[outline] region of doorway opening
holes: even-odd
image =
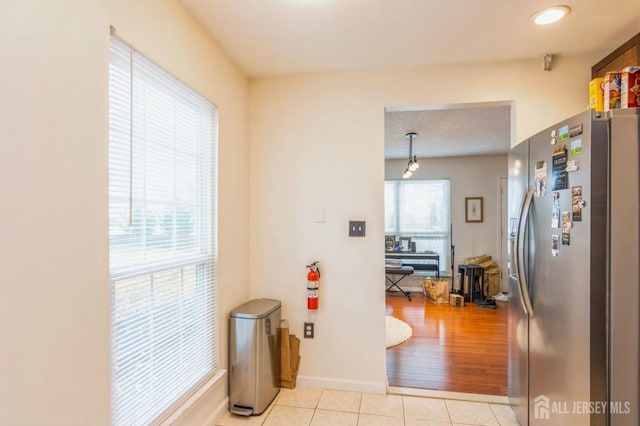
[[[442,234],[447,240],[441,247],[421,249],[409,244],[398,244],[399,240],[419,241],[435,236],[433,217],[439,217],[438,204],[430,203],[424,212],[409,210],[424,205],[424,196],[417,193],[409,197],[405,208],[395,197],[393,209],[387,201],[391,199],[385,190],[385,249],[388,258],[390,251],[434,252],[440,260],[437,273],[427,268],[417,267],[411,275],[402,281],[402,289],[411,293],[411,301],[400,292],[387,291],[386,313],[407,322],[413,329],[413,336],[407,342],[387,350],[387,374],[389,385],[395,387],[501,396],[507,396],[507,302],[498,301],[493,308],[477,305],[470,299],[460,308],[447,303],[435,303],[428,298],[424,288],[424,283],[439,277],[448,281],[448,291],[461,293],[458,267],[474,258],[489,256],[495,267],[496,276],[485,275],[485,297],[507,292],[506,275],[506,197],[507,155],[515,132],[511,124],[513,115],[512,101],[416,107],[388,107],[385,111],[385,189],[392,181],[397,188],[407,182],[431,182],[447,180],[450,186],[448,213],[450,224],[441,224]],[[420,166],[409,178],[402,176],[412,159],[417,160]],[[473,199],[476,216],[470,217],[465,203]],[[413,133],[411,154],[405,137],[406,133]]]

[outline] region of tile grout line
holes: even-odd
[[[309,424],[310,426],[313,422],[313,418],[314,419],[317,413],[318,408],[320,400],[321,400],[323,395],[326,391],[326,389],[322,389],[319,396],[317,401],[315,404],[314,410],[311,418]]]
[[[448,414],[450,424],[453,425],[453,421],[447,402],[449,400],[445,399],[444,400],[445,408],[447,412],[447,416]]]
[[[502,423],[499,418],[498,418],[496,414],[491,406],[491,404],[488,404],[490,412],[491,412],[495,419],[498,424],[498,426],[501,426],[502,424]]]

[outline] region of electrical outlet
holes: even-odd
[[[349,236],[352,237],[365,237],[366,221],[349,221]]]
[[[314,323],[310,322],[305,322],[304,325],[304,332],[303,334],[304,338],[314,338]]]

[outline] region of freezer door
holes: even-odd
[[[531,138],[529,180],[536,183],[536,168],[538,180],[546,175],[546,187],[537,185],[529,220],[528,291],[534,312],[529,321],[529,413],[531,425],[557,424],[582,426],[604,424],[604,415],[594,416],[574,408],[590,401],[606,401],[605,385],[606,311],[606,224],[607,140],[606,132],[596,132],[605,139],[591,140],[592,124],[589,112],[585,112],[548,129]],[[566,166],[559,156],[551,155],[560,145],[566,148],[566,159],[577,163],[578,169],[565,174],[561,172]],[[578,192],[585,203],[578,221],[572,215],[572,199]],[[581,125],[582,133],[562,139],[567,129],[579,129]],[[566,187],[559,188],[554,185],[566,178]],[[567,409],[551,411],[555,406]]]
[[[523,195],[528,186],[529,166],[529,141],[524,141],[512,149],[509,154],[509,165],[508,208],[509,215],[508,268],[509,297],[508,308],[508,394],[509,402],[521,425],[527,425],[528,413],[528,317],[524,308],[519,288],[519,281],[517,265],[516,234],[522,210]]]

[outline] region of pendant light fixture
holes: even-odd
[[[403,178],[404,179],[411,177],[412,173],[416,171],[419,167],[419,165],[416,156],[412,152],[412,143],[413,139],[417,134],[414,132],[409,132],[404,135],[409,139],[409,160],[407,165],[404,171]]]

